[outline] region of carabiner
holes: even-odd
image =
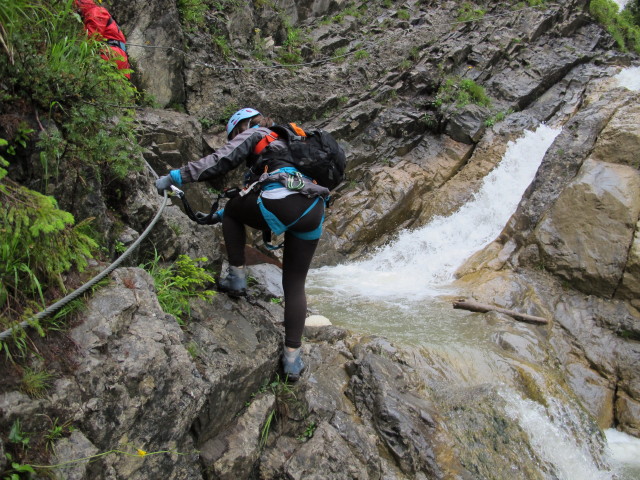
[[[294,173],[289,173],[287,179],[287,183],[286,185],[287,189],[297,191],[303,189],[305,184],[303,177],[299,171]]]

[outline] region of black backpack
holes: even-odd
[[[291,155],[291,159],[286,159],[303,174],[314,180],[320,185],[332,190],[345,179],[346,157],[344,152],[332,135],[325,131],[320,129],[303,130],[294,123],[286,125],[275,125],[268,128],[276,134],[275,138],[271,136],[264,137],[262,141],[258,143],[254,152],[260,154],[265,147],[277,138],[284,140],[288,143]]]

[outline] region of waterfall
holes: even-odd
[[[626,434],[613,429],[609,429],[605,431],[607,439],[610,455],[612,462],[621,472],[620,478],[629,479],[636,479],[640,478],[640,439]]]
[[[325,286],[350,297],[403,299],[411,301],[441,294],[453,278],[454,272],[469,257],[495,239],[517,207],[525,190],[533,179],[545,153],[560,131],[542,124],[534,131],[526,131],[522,137],[514,142],[509,142],[507,150],[499,165],[487,176],[473,199],[450,216],[436,218],[423,228],[401,232],[396,240],[382,248],[369,259],[335,267],[326,267],[310,272],[310,284],[319,287]]]

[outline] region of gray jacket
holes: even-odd
[[[258,177],[262,172],[252,168],[259,166],[261,169],[263,164],[270,159],[274,161],[288,159],[289,149],[285,142],[278,139],[269,144],[260,156],[256,155],[254,150],[259,141],[271,132],[268,128],[260,127],[246,130],[215,152],[196,161],[190,162],[179,169],[183,183],[188,183],[213,179],[221,176],[240,166],[244,162]],[[270,165],[270,170],[275,169],[281,165]]]

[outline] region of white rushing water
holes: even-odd
[[[525,190],[532,180],[546,151],[560,131],[542,124],[535,132],[527,131],[518,141],[510,143],[502,161],[485,179],[481,188],[473,200],[448,217],[438,217],[424,227],[416,230],[401,232],[397,240],[381,249],[369,259],[339,266],[320,269],[310,272],[310,286],[330,288],[350,297],[400,299],[414,301],[440,294],[453,279],[454,272],[467,258],[495,239],[517,207]]]
[[[626,479],[636,479],[640,478],[640,439],[626,434],[613,429],[608,429],[605,432],[612,462],[621,472],[620,477]]]
[[[640,90],[640,67],[632,67],[624,69],[614,77],[614,78],[620,86],[624,87],[630,90],[636,91]]]
[[[614,478],[611,471],[605,470],[599,470],[592,458],[586,445],[579,445],[570,427],[571,422],[549,421],[549,415],[559,420],[568,414],[562,406],[551,400],[546,408],[534,401],[522,398],[509,391],[501,392],[508,404],[507,413],[514,420],[528,433],[532,447],[543,460],[555,467],[554,478],[561,480],[610,480]],[[579,418],[572,421],[579,422]]]

